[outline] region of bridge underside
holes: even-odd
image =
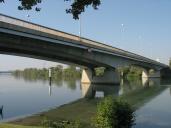
[[[0,53],[3,54],[7,54],[20,56],[33,58],[47,60],[51,61],[60,62],[67,64],[74,64],[87,67],[98,67],[99,65],[106,66],[106,65],[92,60],[88,54],[87,56],[87,49],[83,49],[72,47],[66,46],[66,45],[51,43],[45,41],[27,38],[28,37],[24,37],[13,35],[9,35],[1,33],[0,34]]]
[[[0,52],[3,54],[8,54],[22,56],[40,59],[43,59],[52,61],[56,61],[64,63],[70,63],[91,68],[100,67],[116,68],[131,65],[138,65],[142,67],[149,68],[161,68],[148,63],[147,64],[137,60],[132,60],[129,58],[124,58],[121,56],[115,56],[111,54],[106,54],[104,50],[104,52],[99,52],[95,50],[88,50],[92,48],[86,47],[77,47],[63,44],[59,43],[61,41],[59,40],[54,40],[57,42],[53,42],[45,41],[40,39],[36,39],[22,36],[4,33],[0,32]]]

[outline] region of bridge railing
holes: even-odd
[[[102,50],[106,50],[104,51],[115,53],[120,55],[125,56],[132,58],[137,59],[140,61],[148,62],[153,63],[158,63],[159,65],[163,65],[163,64],[153,60],[136,54],[123,50],[107,45],[102,43],[91,40],[85,38],[81,38],[81,42],[80,39],[80,37],[72,34],[67,33],[50,28],[33,23],[32,23],[22,20],[8,16],[1,14],[0,15],[0,21],[3,22],[8,23],[10,24],[19,26],[30,29],[42,32],[54,35],[71,40],[73,40],[79,42],[81,43],[79,44],[87,44],[100,48]]]

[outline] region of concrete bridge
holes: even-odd
[[[142,56],[126,51],[98,42],[88,39],[79,37],[75,35],[70,34],[50,28],[39,25],[25,21],[11,17],[1,14],[0,15],[0,54],[7,54],[28,57],[41,59],[59,62],[66,63],[76,64],[84,67],[82,75],[82,83],[119,83],[119,75],[116,68],[125,66],[134,65],[142,67],[144,70],[141,77],[160,77],[160,70],[169,66],[158,62]],[[106,67],[104,75],[99,77],[95,76],[94,69],[97,67]],[[149,75],[149,69],[154,69],[153,74]]]

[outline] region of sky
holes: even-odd
[[[168,64],[171,56],[171,0],[103,0],[98,10],[93,10],[90,6],[86,8],[85,12],[81,14],[81,36],[113,46],[119,48],[138,54],[142,55],[155,60],[158,59],[163,63]],[[65,10],[71,6],[71,2],[64,2],[64,0],[42,0],[43,2],[38,6],[42,8],[40,12],[30,11],[20,11],[17,9],[19,4],[20,4],[18,0],[4,0],[7,2],[4,4],[0,4],[0,13],[21,19],[52,28],[59,30],[77,35],[79,35],[79,29],[80,20],[74,20],[70,14],[66,14]],[[0,55],[0,70],[5,70],[22,69],[30,67],[45,67],[57,65],[58,63],[41,60],[37,60],[29,58],[13,56],[5,55]],[[31,17],[26,17],[29,15]]]

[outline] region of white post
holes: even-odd
[[[51,69],[49,67],[49,79],[51,76]]]
[[[51,68],[49,68],[49,84],[51,87],[51,79],[52,75]]]

